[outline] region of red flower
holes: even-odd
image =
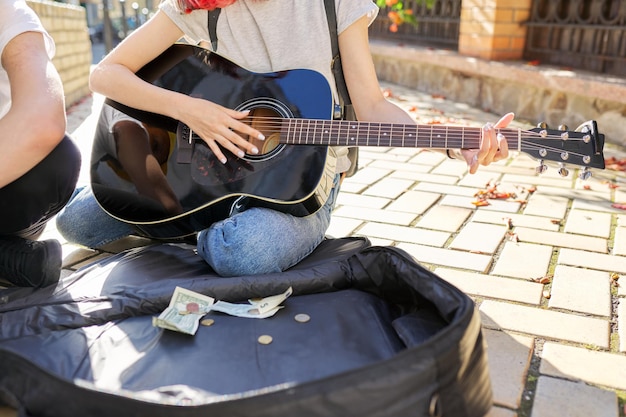
[[[189,13],[195,10],[201,9],[202,10],[212,10],[218,8],[223,8],[232,4],[237,0],[179,0],[179,5],[181,10],[185,13]]]

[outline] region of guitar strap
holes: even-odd
[[[215,53],[217,50],[218,40],[216,32],[217,22],[221,9],[217,8],[208,12],[208,28],[209,36],[211,43],[212,49]]]
[[[335,5],[335,0],[324,0],[324,4],[326,12],[330,35],[332,55],[331,68],[335,79],[339,100],[339,109],[333,113],[335,119],[352,120],[357,120],[351,101],[344,77],[338,43],[338,34]],[[218,39],[216,29],[219,16],[222,9],[218,8],[208,12],[208,22],[207,22],[209,37],[211,42],[212,50],[216,53],[218,44]],[[358,148],[350,147],[348,156],[351,162],[350,168],[346,174],[349,178],[358,170]]]

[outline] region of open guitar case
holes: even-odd
[[[470,297],[420,265],[399,248],[371,246],[365,238],[328,239],[297,266],[278,274],[225,278],[217,276],[189,244],[162,243],[127,251],[88,265],[52,286],[41,289],[11,288],[0,291],[0,402],[19,409],[19,417],[118,417],[239,416],[262,417],[431,416],[480,417],[491,408],[492,394],[480,318]],[[293,293],[273,317],[262,319],[237,317],[209,311],[213,326],[201,326],[193,336],[153,326],[152,319],[167,308],[176,286],[234,303],[282,293],[291,286]],[[297,314],[307,314],[310,320],[302,323],[294,319]],[[272,336],[271,344],[258,343],[261,335]]]
[[[398,417],[421,416],[481,417],[491,409],[492,393],[480,318],[470,297],[420,265],[399,248],[371,246],[366,238],[327,239],[308,257],[287,271],[277,274],[223,278],[214,273],[189,244],[165,243],[129,250],[83,267],[54,285],[43,289],[11,288],[0,291],[0,402],[16,408],[20,417],[204,417],[213,416],[236,417]],[[241,303],[250,299],[280,294],[291,286],[293,293],[274,316],[263,319],[237,317],[209,311],[213,326],[200,326],[193,336],[153,326],[153,319],[166,309],[177,286],[223,301]],[[259,336],[272,336],[269,344],[259,343]],[[303,313],[311,319],[303,323],[294,318]]]

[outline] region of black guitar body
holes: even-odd
[[[164,239],[185,236],[206,228],[216,221],[227,218],[236,206],[264,206],[301,216],[314,213],[325,203],[334,176],[334,162],[329,159],[327,146],[300,146],[277,144],[261,151],[260,155],[250,155],[240,158],[225,151],[228,161],[222,164],[203,141],[192,134],[187,126],[168,117],[131,108],[108,99],[106,103],[140,121],[176,134],[176,145],[172,147],[166,169],[168,181],[183,208],[183,213],[169,214],[158,201],[141,195],[135,190],[132,183],[123,183],[108,157],[96,159],[92,156],[91,181],[95,197],[104,210],[115,218],[133,225],[145,236]],[[143,79],[161,87],[195,97],[203,98],[232,109],[257,111],[263,108],[283,118],[328,119],[332,116],[333,104],[332,93],[325,78],[315,71],[297,70],[261,74],[250,72],[211,52],[197,46],[177,44],[136,73]]]
[[[146,187],[147,181],[141,182],[144,192],[140,195],[129,181],[125,182],[111,157],[93,153],[91,179],[96,199],[111,216],[136,226],[142,234],[156,238],[169,238],[185,236],[206,228],[216,221],[226,218],[241,207],[263,206],[300,216],[312,214],[324,204],[332,187],[336,163],[328,151],[328,146],[366,146],[411,147],[427,149],[479,149],[481,141],[481,127],[405,124],[338,120],[332,120],[333,102],[331,89],[324,76],[312,70],[297,69],[263,74],[253,73],[203,48],[184,44],[176,44],[139,71],[138,76],[147,81],[167,89],[214,102],[228,108],[251,111],[246,120],[265,134],[266,140],[254,145],[261,149],[260,155],[249,155],[239,158],[227,152],[228,162],[224,164],[217,160],[206,144],[185,125],[176,120],[127,107],[110,100],[106,103],[144,123],[170,132],[174,143],[166,147],[171,150],[162,173],[155,170],[149,173],[167,176],[167,182],[161,181],[162,187]],[[538,172],[542,172],[547,168],[543,161],[559,162],[559,175],[568,176],[565,164],[583,167],[580,178],[589,178],[591,168],[604,169],[604,135],[600,134],[595,121],[588,121],[574,131],[548,129],[544,125],[530,130],[505,128],[497,130],[506,138],[509,149],[525,152],[540,161]],[[147,198],[148,190],[161,190],[171,189],[168,199]],[[176,201],[172,202],[171,194],[176,194]],[[99,143],[96,136],[94,147]]]

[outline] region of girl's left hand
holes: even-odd
[[[506,138],[500,133],[496,133],[496,129],[505,128],[514,120],[514,113],[508,113],[501,118],[495,125],[490,123],[485,124],[482,129],[482,135],[480,149],[465,149],[461,150],[461,154],[467,163],[471,174],[475,173],[480,165],[485,166],[508,157],[508,146]]]

